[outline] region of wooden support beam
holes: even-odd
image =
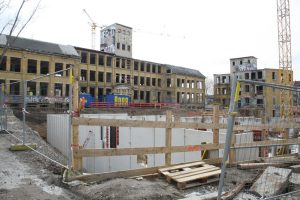
[[[73,129],[72,146],[72,163],[73,169],[77,171],[81,171],[82,169],[82,156],[81,156],[75,153],[79,150],[79,126],[75,125],[73,125]]]
[[[172,122],[168,125],[163,121],[156,121],[134,120],[111,119],[84,118],[80,117],[76,118],[76,117],[72,120],[73,125],[79,125],[102,126],[106,126],[129,127],[134,127],[157,128],[167,128],[167,126],[171,126],[171,128],[206,129],[226,129],[228,124],[217,124],[199,123],[177,122]],[[259,130],[275,128],[300,128],[300,124],[298,123],[287,122],[283,124],[279,123],[273,124],[248,125],[235,125],[233,130]]]
[[[126,178],[135,176],[139,176],[148,174],[152,174],[157,173],[158,167],[149,167],[151,168],[146,168],[130,170],[123,171],[111,172],[96,174],[83,175],[79,176],[73,177],[68,178],[68,181],[72,181],[77,180],[85,182],[106,181],[104,180],[107,180],[117,178]]]
[[[128,148],[106,149],[78,149],[74,148],[73,151],[75,157],[92,157],[97,156],[95,157],[106,156],[120,156],[127,155],[150,154],[159,154],[169,152],[173,153],[178,152],[188,152],[206,150],[213,150],[222,149],[224,148],[224,144],[204,144],[200,145],[177,146],[175,146],[171,147],[170,151],[167,147],[154,147],[132,148]],[[288,139],[290,140],[274,141],[261,141],[250,143],[246,143],[236,144],[231,148],[238,148],[261,147],[274,145],[297,144],[300,142],[300,139]]]
[[[236,161],[236,160],[235,151],[236,153],[235,149],[233,149],[231,148],[229,153],[229,163],[232,164]],[[236,143],[236,131],[233,131],[232,135],[233,133],[233,135],[231,143],[231,147],[234,147],[234,146]]]
[[[218,127],[219,121],[219,105],[214,105],[213,108],[213,123],[214,127]],[[215,128],[213,130],[213,143],[215,144],[219,144],[219,129]]]
[[[162,166],[158,167],[151,167],[139,169],[133,169],[124,171],[110,172],[101,173],[77,176],[75,177],[68,177],[68,181],[81,180],[79,181],[88,182],[103,181],[116,178],[126,178],[130,177],[139,176],[150,174],[154,174],[157,173],[159,168],[162,167]],[[209,159],[204,161],[206,162],[204,163],[211,164],[220,164],[221,160],[219,159]]]
[[[217,104],[213,105],[213,123],[214,127],[218,127],[219,125],[219,106],[220,105]],[[219,130],[218,128],[214,128],[213,131],[213,144],[219,144]],[[218,158],[219,156],[219,150],[214,150],[216,151],[211,151],[207,152],[209,158]]]
[[[172,130],[171,126],[172,122],[172,113],[171,111],[167,111],[166,114],[166,123],[167,127],[166,125],[165,136],[165,142],[167,150],[167,152],[165,154],[165,165],[167,166],[171,165],[171,154],[170,150],[171,152],[172,142]]]

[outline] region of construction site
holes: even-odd
[[[277,8],[279,68],[259,68],[256,56],[247,56],[229,59],[228,74],[214,74],[213,99],[208,101],[205,83],[206,77],[198,70],[174,65],[136,59],[132,57],[132,28],[118,23],[101,28],[100,50],[95,50],[95,33],[97,26],[87,11],[83,10],[90,21],[92,37],[92,49],[68,45],[63,45],[8,35],[0,34],[0,160],[0,199],[38,199],[42,200],[83,199],[163,199],[202,200],[206,199],[229,200],[281,199],[288,200],[300,199],[300,92],[299,81],[294,81],[292,63],[290,19],[290,0],[277,0]]]

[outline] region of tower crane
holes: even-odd
[[[87,12],[84,8],[83,11],[85,14],[86,14],[90,21],[90,23],[89,23],[91,27],[91,41],[92,39],[91,44],[92,44],[91,47],[92,49],[96,49],[95,48],[96,32],[95,34],[96,30],[96,29],[98,26]]]
[[[290,16],[290,0],[277,0],[277,13],[278,33],[278,37],[279,59],[279,72],[280,84],[291,86],[293,82],[292,64],[291,45],[291,39]],[[293,114],[292,106],[293,104],[292,92],[284,90],[280,90],[280,117],[283,119],[288,119],[292,118]]]

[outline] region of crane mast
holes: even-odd
[[[97,24],[92,20],[92,19],[85,9],[83,9],[83,12],[86,14],[90,21],[91,31],[91,45],[92,43],[91,48],[94,49],[95,49],[96,31]]]
[[[289,0],[277,0],[277,11],[278,33],[278,37],[279,59],[279,72],[280,84],[292,86],[293,80],[292,66],[291,43],[291,39],[290,16],[290,4]],[[284,90],[280,90],[280,117],[283,119],[288,119],[292,118],[293,114],[292,106],[293,104],[293,99],[292,92]]]

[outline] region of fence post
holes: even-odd
[[[166,111],[166,122],[165,143],[167,148],[167,152],[165,154],[165,165],[167,166],[171,165],[171,155],[172,139],[172,130],[171,126],[172,120],[172,112],[170,111]]]
[[[229,111],[229,115],[227,125],[226,141],[225,142],[224,153],[222,162],[221,175],[218,188],[218,195],[217,199],[220,200],[221,200],[222,191],[223,189],[225,172],[226,168],[226,164],[228,159],[228,155],[229,155],[232,138],[233,132],[234,121],[236,113],[237,107],[238,97],[239,99],[240,84],[241,83],[237,82],[237,78],[235,74],[233,74],[232,82],[231,95]]]
[[[214,105],[213,106],[213,122],[214,126],[213,133],[213,144],[219,144],[219,130],[220,129],[216,128],[219,124],[219,106],[220,105],[216,104]],[[210,157],[217,158],[219,157],[219,150],[212,150],[214,151],[210,151]]]
[[[79,116],[77,117],[80,117],[78,106],[79,101],[78,100],[79,96],[78,75],[77,70],[78,69],[74,68],[74,72],[75,78],[73,79],[72,90],[73,88],[72,99],[72,103],[73,111],[74,113],[78,113]],[[71,145],[73,150],[76,149],[79,149],[79,126],[77,125],[72,125],[72,145]],[[73,151],[72,152],[72,166],[74,170],[81,171],[82,169],[82,157],[79,157],[75,156]]]
[[[26,110],[26,100],[27,86],[27,82],[25,79],[23,86],[23,107],[22,111],[23,115],[23,139],[22,143],[24,146],[25,142],[25,138],[26,126],[26,112],[25,114]]]
[[[0,95],[0,131],[4,130],[4,118],[3,113],[4,115],[3,100],[3,88],[4,86],[2,82],[1,86]]]

